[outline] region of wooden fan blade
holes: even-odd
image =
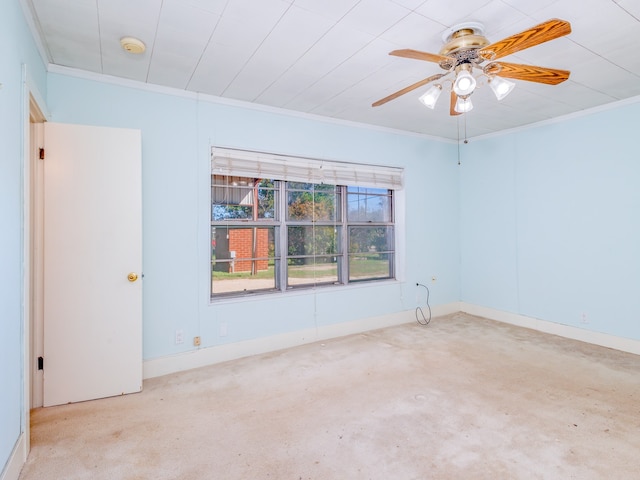
[[[376,107],[386,103],[396,98],[429,83],[438,79],[444,76],[444,74],[437,74],[426,78],[422,80],[400,90],[372,104],[373,107]]]
[[[571,33],[571,27],[569,22],[558,19],[552,19],[530,29],[506,38],[481,49],[478,55],[487,60],[494,60],[534,46],[563,36]]]
[[[497,62],[487,65],[491,67],[495,66],[497,67],[485,69],[485,73],[492,73],[492,70],[495,70],[495,75],[502,77],[554,85],[564,82],[569,78],[570,71],[536,66],[501,62]]]
[[[400,50],[396,50],[389,52],[389,56],[390,55],[421,60],[437,63],[444,61],[451,61],[451,58],[446,56],[425,52],[409,49],[402,49]]]
[[[459,115],[462,113],[455,111],[455,107],[457,100],[457,95],[452,88],[451,92],[450,109],[450,115],[453,116]]]

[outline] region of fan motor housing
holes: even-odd
[[[476,50],[489,45],[489,41],[483,36],[470,34],[466,34],[459,37],[454,38],[446,44],[443,47],[440,51],[440,55],[450,56],[461,50],[471,49]]]
[[[468,22],[453,26],[443,33],[442,38],[445,43],[439,53],[445,56],[450,56],[462,50],[477,50],[490,44],[484,34],[484,27],[481,23],[475,22]]]

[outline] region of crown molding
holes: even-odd
[[[47,65],[51,63],[52,59],[50,52],[43,41],[44,36],[41,27],[31,0],[18,0],[22,9],[25,20],[28,26],[35,44],[43,63]]]
[[[47,72],[93,81],[160,94],[189,99],[196,101],[228,106],[310,120],[337,125],[363,129],[408,137],[418,138],[450,144],[462,144],[462,140],[453,139],[358,122],[292,110],[207,94],[188,91],[176,88],[146,83],[141,81],[123,78],[49,63],[47,67]],[[491,133],[476,136],[466,137],[469,142],[499,137],[550,125],[560,123],[633,104],[640,103],[640,96],[638,96],[612,102],[553,118]],[[25,2],[30,0],[20,0]]]
[[[491,133],[468,138],[469,141],[484,140],[499,137],[550,125],[566,122],[575,119],[585,117],[602,112],[620,108],[629,105],[640,103],[640,95],[607,103],[586,109],[560,116],[520,126]]]
[[[57,74],[129,88],[141,90],[148,92],[167,95],[189,99],[199,102],[204,102],[288,116],[332,124],[381,132],[391,134],[424,139],[447,143],[456,143],[450,139],[370,124],[340,119],[266,105],[201,93],[188,91],[175,88],[146,83],[141,81],[123,78],[49,63],[46,70],[50,73]]]

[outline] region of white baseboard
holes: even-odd
[[[463,312],[497,321],[527,328],[542,332],[622,351],[635,354],[640,356],[640,341],[616,336],[576,327],[543,320],[518,314],[511,313],[486,307],[460,302],[460,310]]]
[[[16,480],[18,479],[23,466],[26,461],[26,441],[25,434],[22,432],[3,470],[0,475],[0,480]]]
[[[143,377],[147,379],[240,358],[279,350],[315,342],[411,322],[415,322],[415,311],[411,310],[392,314],[329,325],[314,329],[285,333],[267,337],[197,349],[189,352],[147,360],[143,364]],[[576,327],[570,326],[463,302],[453,303],[432,307],[432,316],[437,317],[460,311],[505,323],[605,347],[640,355],[640,341],[611,335]]]
[[[410,310],[382,316],[366,318],[344,323],[340,323],[302,331],[290,332],[268,337],[198,349],[190,352],[147,360],[143,364],[143,378],[147,379],[253,355],[265,353],[315,342],[411,322],[415,321],[415,310]],[[460,305],[457,301],[450,304],[441,305],[432,307],[432,317],[440,316],[460,311]]]

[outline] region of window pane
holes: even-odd
[[[340,195],[333,191],[325,193],[321,192],[316,192],[314,198],[315,202],[314,215],[314,221],[339,221],[340,205]]]
[[[360,226],[349,228],[349,253],[369,253],[374,254],[377,252],[388,252],[393,251],[393,227],[389,226],[376,226],[374,227]]]
[[[339,239],[340,227],[326,226],[304,225],[306,226],[290,226],[287,230],[288,234],[287,243],[287,255],[290,257],[294,256],[333,255],[339,253]]]
[[[287,220],[300,221],[338,221],[340,209],[341,201],[338,188],[334,185],[316,184],[308,184],[296,182],[289,182],[287,185]]]
[[[288,265],[287,269],[288,277],[288,286],[292,287],[306,285],[312,285],[324,283],[337,283],[339,280],[338,274],[340,257],[334,256],[322,256],[318,257],[294,258],[288,259]]]
[[[212,220],[217,221],[222,220],[245,219],[252,219],[253,215],[253,208],[250,206],[240,206],[230,205],[212,204]]]
[[[276,200],[277,195],[277,191],[272,188],[258,188],[258,219],[277,219]]]
[[[390,190],[358,187],[348,187],[347,202],[348,200],[348,220],[355,222],[391,222],[391,197]]]
[[[311,192],[289,191],[287,194],[288,203],[287,220],[306,221],[311,221],[313,218],[313,195]]]
[[[394,274],[393,263],[393,227],[387,226],[378,226],[372,227],[358,226],[349,228],[349,280],[357,280],[383,278],[392,278]]]
[[[275,254],[275,241],[276,231],[275,227],[219,227],[212,227],[212,293],[217,294],[272,289],[277,288],[275,270],[278,259]]]
[[[212,205],[212,220],[216,221],[241,219],[242,220],[274,219],[276,215],[275,205],[276,201],[275,184],[274,180],[243,177],[212,175],[212,187],[211,191]]]
[[[305,225],[303,226],[289,226],[287,230],[288,234],[288,251],[287,268],[288,286],[312,285],[323,283],[339,283],[339,265],[341,261],[340,250],[340,228],[331,226]]]
[[[349,255],[349,281],[353,281],[369,279],[392,278],[393,274],[392,261],[392,254],[388,253],[382,254],[358,253]]]

